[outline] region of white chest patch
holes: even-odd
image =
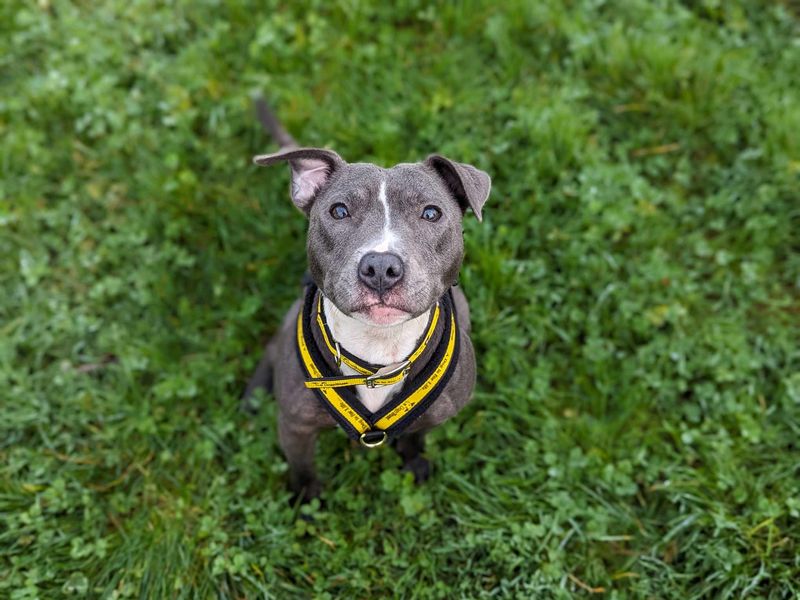
[[[324,297],[324,309],[327,323],[334,338],[341,346],[360,359],[375,364],[389,365],[406,359],[415,349],[417,341],[422,337],[429,319],[429,312],[398,325],[387,327],[371,326],[344,314],[328,299]],[[370,389],[365,386],[356,386],[357,395],[362,404],[372,413],[381,408],[404,385],[402,381],[395,384]],[[349,375],[357,373],[343,364],[341,368],[344,375]]]

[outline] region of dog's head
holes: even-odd
[[[463,257],[462,217],[469,207],[479,220],[491,186],[490,176],[474,167],[434,154],[421,163],[400,164],[388,169],[365,163],[348,164],[334,151],[311,148],[293,148],[253,158],[256,164],[266,166],[286,160],[292,169],[291,194],[294,204],[310,218],[307,245],[310,274],[324,294],[345,314],[374,325],[394,325],[422,314],[456,281]]]

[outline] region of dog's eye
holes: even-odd
[[[441,212],[439,208],[431,205],[425,207],[422,213],[421,218],[431,222],[435,222],[439,220],[441,216]]]
[[[350,216],[347,207],[341,203],[337,203],[332,205],[329,212],[334,219],[340,220]]]

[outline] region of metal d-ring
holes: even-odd
[[[375,448],[380,446],[384,444],[388,437],[387,433],[384,431],[378,431],[375,430],[362,433],[359,438],[359,441],[361,445],[367,448]],[[369,434],[375,434],[377,433],[383,434],[382,435],[381,439],[377,441],[368,441],[366,437]]]

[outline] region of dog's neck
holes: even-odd
[[[374,326],[366,324],[343,313],[325,297],[324,309],[327,322],[334,339],[344,348],[360,359],[375,364],[387,365],[399,362],[407,358],[415,349],[417,341],[421,338],[428,322],[430,310],[420,316],[394,326]],[[392,385],[371,388],[361,385],[355,386],[358,399],[368,410],[375,412],[385,405],[403,386],[404,380]],[[340,368],[343,374],[353,375],[357,373],[343,363]]]
[[[360,359],[373,364],[387,365],[399,362],[405,359],[415,350],[417,341],[422,337],[430,317],[430,310],[417,317],[393,326],[376,326],[367,324],[347,315],[338,309],[328,298],[324,298],[324,310],[327,323],[334,338],[341,346]]]

